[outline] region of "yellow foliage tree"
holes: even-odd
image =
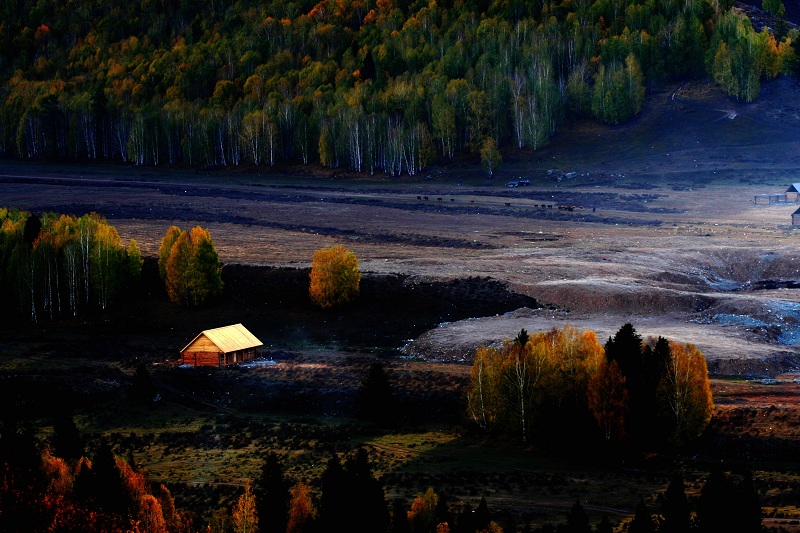
[[[500,393],[502,385],[502,358],[498,350],[481,345],[477,350],[470,374],[470,383],[467,394],[469,416],[478,426],[487,431],[494,426],[501,413],[502,406]]]
[[[173,225],[168,230],[162,239],[159,250],[159,255],[158,264],[160,277],[164,280],[166,280],[167,274],[167,266],[171,253],[172,248],[175,242],[181,234],[181,229],[178,227]]]
[[[355,254],[342,245],[335,245],[329,248],[324,248],[316,251],[312,260],[310,278],[309,295],[312,302],[323,308],[329,308],[345,304],[353,300],[359,295],[361,276],[358,265],[358,260]]]
[[[582,332],[567,324],[564,328],[538,332],[530,336],[523,329],[515,340],[506,340],[501,348],[495,348],[482,346],[477,350],[467,391],[469,416],[481,427],[486,430],[498,429],[521,435],[522,441],[528,441],[543,405],[574,408],[585,404],[587,384],[603,359],[603,349],[592,331]]]
[[[419,493],[412,503],[411,509],[407,514],[409,522],[413,531],[433,531],[436,525],[436,509],[439,501],[439,497],[431,486],[423,493]]]
[[[220,262],[212,240],[209,231],[198,226],[186,233],[173,225],[162,240],[160,252],[159,267],[161,267],[162,259],[166,257],[164,268],[167,293],[172,302],[184,305],[200,305],[209,299],[222,293],[223,287]],[[169,253],[164,256],[166,247],[171,241]]]
[[[672,438],[673,443],[679,445],[685,443],[701,434],[711,420],[714,407],[706,361],[701,351],[693,345],[670,342],[671,355],[666,374],[659,386],[659,396],[662,400],[662,410],[666,412],[674,426]]]

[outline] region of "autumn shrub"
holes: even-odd
[[[324,309],[340,306],[352,301],[359,295],[361,276],[358,266],[358,260],[354,253],[342,245],[335,245],[329,248],[324,248],[316,251],[312,260],[310,278],[309,295],[312,302]]]

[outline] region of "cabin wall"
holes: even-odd
[[[188,346],[186,347],[185,351],[196,352],[212,352],[219,353],[219,349],[209,338],[204,335],[201,335],[196,339]]]
[[[217,351],[212,352],[210,351],[193,351],[187,350],[183,352],[183,364],[193,366],[220,366],[220,358],[222,354]]]

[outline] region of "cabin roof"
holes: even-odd
[[[183,352],[193,344],[200,336],[205,336],[224,353],[228,353],[260,346],[264,344],[250,332],[240,323],[238,324],[216,328],[203,331],[199,334],[180,351]]]
[[[786,191],[787,193],[790,192],[795,192],[800,193],[800,183],[792,183]]]

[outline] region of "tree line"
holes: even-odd
[[[93,0],[51,4],[37,0],[21,0],[0,5],[0,153],[26,158],[68,157],[77,159],[122,161],[140,165],[168,164],[207,167],[289,163],[314,164],[362,173],[416,174],[437,158],[447,160],[459,153],[480,154],[489,174],[499,165],[497,148],[535,149],[546,143],[566,117],[590,116],[610,124],[621,123],[640,111],[646,93],[675,81],[710,77],[734,98],[749,102],[758,96],[762,79],[796,69],[797,33],[755,32],[749,20],[732,8],[732,0],[660,1],[584,0],[535,2],[488,0],[299,0],[187,2],[97,2]]]
[[[713,405],[706,363],[702,354],[694,345],[674,342],[661,337],[644,341],[631,324],[626,324],[602,347],[593,331],[580,332],[571,326],[530,335],[523,328],[514,340],[506,340],[501,347],[480,347],[476,352],[467,393],[467,409],[470,418],[476,426],[490,433],[513,435],[525,443],[533,440],[558,441],[580,440],[590,436],[598,436],[607,443],[662,448],[667,443],[678,446],[685,444],[700,435],[711,420]]]
[[[14,302],[18,310],[35,322],[42,318],[55,319],[65,317],[74,317],[88,309],[106,309],[128,282],[139,277],[143,262],[137,243],[133,238],[124,246],[115,228],[96,212],[80,216],[46,213],[40,217],[25,211],[0,208],[0,293],[10,302]]]
[[[345,530],[360,533],[499,533],[518,530],[519,524],[491,512],[484,496],[475,509],[468,503],[458,506],[432,487],[418,493],[411,502],[399,497],[388,502],[382,484],[374,474],[368,450],[362,447],[342,456],[332,454],[318,480],[291,480],[284,471],[279,455],[267,451],[254,484],[246,480],[233,506],[218,508],[206,521],[178,508],[167,486],[152,482],[131,458],[118,457],[107,439],[101,439],[89,455],[71,417],[62,415],[55,420],[53,433],[46,446],[8,416],[0,427],[0,526],[4,532],[65,532],[190,533],[194,531],[249,533],[309,533]],[[546,524],[532,529],[529,524],[522,530],[543,533],[609,533],[619,530],[641,533],[675,533],[733,531],[748,533],[761,531],[761,506],[750,471],[727,472],[715,465],[704,479],[702,487],[689,497],[682,473],[676,471],[666,488],[655,497],[660,509],[641,498],[633,516],[614,525],[606,513],[593,525],[578,499],[558,525]]]

